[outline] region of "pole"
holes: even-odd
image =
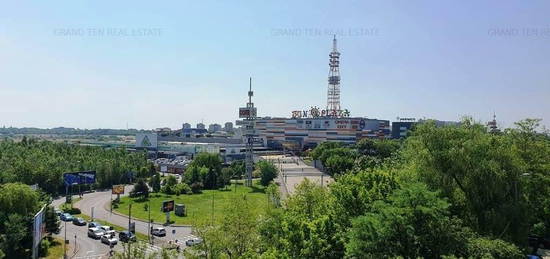
[[[212,195],[211,213],[211,223],[213,226],[214,214],[214,192]]]
[[[128,231],[130,231],[131,225],[131,209],[132,205],[130,202],[129,206],[129,210],[128,223]]]
[[[67,234],[66,230],[67,232],[67,226],[66,228],[67,221],[64,221],[64,241],[63,245],[64,253],[64,257],[65,259],[67,258],[66,249]]]
[[[94,207],[91,207],[91,221],[94,221]]]
[[[151,242],[151,225],[150,227],[151,221],[151,214],[150,199],[148,202],[148,240],[150,244]]]

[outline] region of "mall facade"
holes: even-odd
[[[278,149],[283,148],[295,150],[312,148],[322,142],[329,141],[340,142],[346,144],[352,144],[363,138],[389,138],[391,133],[390,126],[390,122],[386,120],[371,119],[359,117],[323,117],[322,116],[309,118],[274,118],[266,117],[257,119],[255,124],[258,135],[264,142],[265,147]]]

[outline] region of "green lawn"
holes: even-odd
[[[154,193],[150,194],[149,200],[144,200],[126,197],[122,197],[118,207],[115,210],[126,215],[128,214],[129,203],[132,202],[132,216],[147,221],[149,212],[144,209],[144,205],[150,201],[151,215],[151,219],[158,223],[162,223],[166,222],[166,214],[161,211],[162,202],[168,200],[175,200],[175,204],[185,204],[188,215],[181,217],[175,215],[173,211],[170,214],[171,223],[178,224],[193,225],[197,219],[211,219],[213,214],[216,221],[220,219],[225,209],[234,199],[239,198],[245,195],[247,200],[252,203],[250,207],[254,208],[254,213],[258,215],[264,212],[267,206],[267,196],[265,193],[265,188],[256,181],[252,187],[244,187],[242,183],[234,184],[224,190],[203,190],[203,193],[199,194],[168,195],[160,193]],[[212,200],[214,204],[212,209]]]
[[[47,252],[47,255],[45,256],[41,256],[42,258],[51,259],[57,259],[62,258],[64,253],[63,248],[63,240],[58,238],[52,238],[50,241],[50,246]]]

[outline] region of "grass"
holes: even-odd
[[[58,238],[52,238],[50,241],[50,246],[48,250],[47,255],[47,256],[43,258],[47,259],[57,259],[62,258],[64,253],[63,248],[63,240]]]
[[[74,207],[74,204],[83,199],[79,197],[77,198],[73,198],[72,201],[72,206],[71,203],[66,203],[60,204],[62,205],[58,208],[62,210],[62,211],[69,210],[73,207]]]
[[[166,222],[166,214],[161,211],[162,202],[168,200],[175,200],[175,204],[184,204],[186,208],[186,216],[177,216],[171,211],[170,216],[171,224],[192,225],[199,220],[209,219],[213,217],[215,221],[219,221],[224,212],[225,208],[236,198],[241,198],[244,194],[250,203],[254,214],[258,215],[264,212],[267,205],[267,195],[265,192],[265,188],[256,181],[252,187],[243,186],[241,182],[232,185],[226,189],[220,190],[205,190],[200,194],[183,194],[178,196],[159,193],[154,193],[150,194],[149,199],[122,197],[120,202],[116,211],[123,214],[128,215],[129,204],[132,203],[132,217],[134,217],[147,221],[149,212],[145,210],[144,206],[150,202],[151,218],[154,222],[161,223]],[[212,210],[212,199],[214,202]]]

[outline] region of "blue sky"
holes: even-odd
[[[13,126],[101,128],[130,128],[180,127],[182,123],[236,121],[238,108],[246,102],[249,75],[253,77],[254,99],[260,116],[289,116],[292,110],[326,105],[328,58],[333,33],[337,34],[341,56],[341,103],[356,116],[393,120],[397,117],[435,118],[445,120],[456,120],[467,114],[481,121],[489,120],[495,111],[502,126],[510,126],[513,122],[527,117],[542,118],[545,125],[550,124],[550,1],[225,1],[162,2],[144,1],[6,1],[0,5],[0,125]]]

